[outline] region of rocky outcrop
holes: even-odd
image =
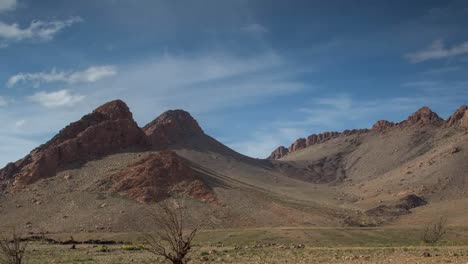
[[[395,123],[385,120],[379,120],[372,126],[371,130],[373,131],[382,132],[386,130],[395,126]]]
[[[411,209],[427,205],[428,204],[426,200],[414,194],[411,194],[395,201],[391,201],[386,204],[367,210],[365,213],[370,216],[383,218],[388,221],[397,217],[411,213]]]
[[[468,106],[464,105],[465,106],[462,106],[458,109],[455,112],[447,121],[447,125],[453,127],[457,127],[468,130]]]
[[[289,152],[287,148],[283,146],[280,146],[272,152],[272,154],[267,158],[275,160],[279,159],[288,154],[288,152]]]
[[[336,132],[326,132],[318,134],[313,134],[307,137],[306,146],[309,146],[325,142],[340,135],[340,133]]]
[[[340,136],[347,136],[358,135],[366,133],[370,131],[369,129],[353,129],[351,130],[346,130],[340,133]]]
[[[119,193],[130,198],[142,203],[157,202],[165,199],[173,195],[186,195],[199,200],[210,203],[214,203],[218,200],[212,191],[202,180],[195,176],[191,168],[187,165],[185,161],[172,151],[163,151],[156,154],[149,154],[121,171],[111,176],[112,187],[110,189],[111,192]]]
[[[354,129],[352,130],[346,130],[342,132],[326,132],[318,134],[313,134],[307,137],[307,139],[303,138],[300,138],[293,142],[288,149],[282,146],[274,150],[268,158],[269,159],[277,160],[287,155],[288,154],[307,147],[329,141],[329,140],[343,136],[348,136],[357,135],[369,132],[369,129]]]
[[[143,148],[147,146],[145,135],[133,119],[132,114],[125,103],[119,100],[116,100],[105,104],[95,110],[78,121],[67,126],[48,142],[32,151],[28,156],[18,162],[9,164],[4,169],[0,170],[0,175],[3,182],[12,182],[14,179],[14,185],[19,186],[32,183],[42,178],[53,176],[61,168],[74,162],[83,162],[98,157],[118,152],[126,149],[135,148]]]
[[[429,108],[427,107],[422,107],[420,109],[410,116],[409,116],[407,120],[403,122],[403,124],[408,125],[418,125],[422,126],[429,125],[441,126],[444,124],[444,120],[441,118],[434,112]]]
[[[147,137],[152,147],[158,149],[165,148],[176,143],[182,142],[188,138],[203,135],[205,134],[197,122],[188,112],[181,110],[171,110],[165,112],[153,121],[144,127],[143,130]]]
[[[300,138],[291,144],[292,145],[288,148],[288,152],[290,153],[304,148],[307,147],[306,143],[306,139],[304,138]]]

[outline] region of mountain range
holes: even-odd
[[[400,123],[378,120],[372,128],[320,133],[296,140],[287,148],[280,145],[267,159],[254,159],[236,152],[206,134],[195,119],[185,110],[171,110],[163,113],[153,121],[143,127],[138,126],[126,104],[119,99],[103,105],[64,128],[49,141],[33,150],[25,157],[0,169],[0,229],[15,226],[34,232],[45,230],[52,232],[122,232],[148,228],[149,208],[156,202],[168,199],[183,199],[194,221],[209,216],[214,226],[221,228],[279,226],[382,226],[421,225],[441,215],[447,216],[450,224],[465,226],[468,213],[468,106],[462,106],[446,121],[425,106]]]

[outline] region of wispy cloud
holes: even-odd
[[[17,2],[16,0],[0,0],[0,13],[7,11],[13,10],[16,6]]]
[[[403,83],[402,86],[407,87],[424,87],[435,86],[439,84],[439,82],[433,81],[429,81],[423,80],[425,81],[415,81]]]
[[[458,71],[462,69],[462,67],[452,66],[454,67],[444,67],[440,68],[430,69],[426,71],[422,72],[422,74],[429,75],[440,75],[448,73],[450,73]]]
[[[10,42],[15,42],[25,40],[45,41],[49,41],[53,39],[55,35],[62,31],[66,28],[83,21],[80,17],[73,17],[66,20],[44,21],[38,20],[32,21],[28,27],[21,28],[17,23],[12,24],[8,24],[0,21],[0,40],[3,40],[3,45],[6,45]]]
[[[26,125],[26,120],[22,119],[15,122],[15,127],[20,128],[24,127],[25,123]]]
[[[269,31],[266,27],[260,24],[256,23],[251,23],[253,24],[248,24],[243,26],[241,29],[241,31],[246,33],[259,35],[261,34],[268,33]]]
[[[466,54],[468,53],[468,42],[464,42],[458,45],[451,47],[445,47],[443,41],[439,40],[433,42],[430,46],[425,49],[411,53],[407,54],[405,56],[410,62],[414,63],[418,63],[423,62],[428,60],[448,58]]]
[[[95,82],[101,79],[112,76],[117,74],[116,67],[112,66],[94,66],[82,71],[68,72],[62,71],[58,71],[54,69],[49,72],[27,73],[20,73],[10,77],[7,82],[7,87],[12,87],[20,83],[32,83],[36,87],[43,83],[59,82],[63,82],[68,84],[85,83],[90,83]]]
[[[236,141],[232,141],[226,140],[226,144],[233,149],[243,154],[251,157],[260,158],[265,158],[269,156],[274,149],[276,147],[281,145],[285,142],[292,142],[297,138],[305,136],[306,132],[304,129],[294,128],[280,127],[266,130],[261,130],[254,132],[252,136],[244,140]]]
[[[58,90],[60,91],[53,92],[47,93],[49,92],[39,92],[33,95],[28,97],[30,101],[38,103],[45,107],[49,108],[53,108],[65,106],[72,106],[83,100],[85,97],[81,95],[72,94],[69,90]]]
[[[147,121],[154,118],[154,114],[171,108],[182,108],[195,113],[212,111],[256,103],[267,100],[273,96],[297,93],[305,88],[304,84],[298,81],[292,80],[297,71],[303,70],[287,63],[285,59],[272,52],[265,53],[250,57],[238,57],[223,53],[210,52],[202,55],[192,56],[165,55],[154,57],[136,64],[119,66],[119,75],[114,78],[106,80],[88,87],[89,98],[99,98],[103,100],[113,99],[117,95],[131,104],[135,104],[135,111],[143,114],[136,114],[136,118],[143,116],[142,120]],[[102,87],[113,87],[108,89]]]
[[[0,97],[0,107],[2,107],[8,105],[8,101],[6,99],[1,96]]]

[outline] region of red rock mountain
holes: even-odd
[[[288,152],[293,152],[304,148],[307,147],[306,143],[306,139],[304,138],[300,138],[291,144],[291,145],[288,150]]]
[[[407,119],[407,120],[403,122],[404,124],[415,125],[433,125],[440,126],[444,124],[444,120],[441,118],[434,112],[429,108],[427,107],[422,107]]]
[[[386,130],[395,126],[395,123],[385,120],[379,120],[373,125],[372,130],[375,131],[381,132]]]
[[[42,178],[53,176],[61,168],[74,162],[83,162],[98,157],[125,150],[131,148],[143,148],[147,146],[146,139],[143,132],[133,119],[132,114],[125,103],[119,100],[116,100],[105,104],[98,108],[90,114],[86,115],[78,121],[71,124],[66,127],[47,143],[35,149],[23,159],[7,165],[6,169],[0,170],[0,179],[17,186],[32,183]]]
[[[201,135],[205,135],[203,131],[200,127],[197,122],[188,112],[181,110],[171,110],[165,112],[153,121],[144,127],[143,130],[148,138],[149,142],[153,148],[165,148],[169,146],[180,142],[187,138]]]
[[[463,129],[467,129],[468,131],[468,106],[464,105],[465,106],[462,106],[458,109],[456,111],[449,119],[448,118],[447,125],[452,126],[457,126]]]
[[[150,149],[164,149],[171,145],[183,143],[185,139],[204,134],[197,122],[189,113],[182,110],[172,110],[164,113],[142,129],[136,123],[127,105],[119,99],[100,106],[91,113],[82,117],[79,121],[72,123],[63,129],[47,143],[35,149],[24,158],[14,163],[8,164],[4,169],[0,170],[0,182],[5,189],[7,186],[19,188],[43,178],[54,176],[59,170],[76,162],[80,163],[108,155],[131,149],[135,150]]]
[[[212,203],[216,202],[216,197],[209,187],[202,180],[196,176],[186,162],[175,153],[171,151],[164,151],[154,154],[150,154],[146,156],[110,177],[113,185],[109,191],[120,193],[128,197],[143,203],[160,201],[168,197],[172,194],[183,194],[202,201]]]
[[[322,143],[340,135],[340,133],[336,132],[323,132],[325,133],[315,134],[309,135],[306,142],[306,146],[309,146],[317,144]]]
[[[275,159],[273,160],[279,159],[284,156],[288,154],[288,152],[289,152],[287,148],[283,146],[280,146],[272,152],[272,153],[268,159]]]

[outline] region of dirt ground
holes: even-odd
[[[190,258],[190,263],[256,263],[260,264],[289,263],[407,263],[468,263],[468,230],[463,227],[450,227],[443,239],[436,244],[432,245],[424,244],[420,239],[421,229],[415,228],[304,228],[283,227],[277,228],[204,230],[197,235]],[[141,264],[158,263],[169,263],[142,249],[141,233],[82,233],[73,235],[74,240],[79,241],[93,240],[97,239],[119,243],[114,245],[82,244],[77,244],[75,249],[71,249],[72,245],[52,244],[41,241],[28,242],[28,249],[25,264],[63,263],[112,264],[137,263]],[[70,239],[70,234],[46,234],[47,238],[57,241],[66,241]]]
[[[244,248],[236,249],[232,247],[225,247],[211,248],[207,247],[197,248],[191,256],[191,263],[274,263],[402,263],[468,263],[468,246],[416,247],[355,247],[321,248],[312,247],[298,248],[292,248],[298,245],[277,245],[268,247],[252,248]],[[70,246],[57,245],[32,244],[26,262],[31,264],[56,263],[88,263],[99,264],[148,263],[169,263],[142,250],[125,250],[122,246],[78,245],[76,249],[70,249]]]

